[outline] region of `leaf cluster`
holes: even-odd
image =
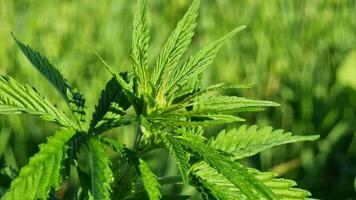
[[[186,199],[190,196],[162,194],[161,189],[169,177],[157,177],[142,156],[152,149],[164,147],[175,158],[179,174],[178,178],[168,184],[182,183],[193,186],[207,199],[303,199],[311,195],[308,191],[295,188],[295,182],[278,178],[276,174],[268,172],[262,172],[242,165],[239,160],[275,146],[294,142],[315,140],[319,136],[297,136],[267,127],[261,128],[243,125],[229,130],[224,130],[214,138],[204,137],[204,127],[232,123],[243,123],[242,112],[260,111],[279,104],[268,101],[248,99],[243,97],[220,95],[214,95],[225,90],[247,88],[243,85],[233,85],[219,84],[204,88],[201,82],[204,71],[213,62],[219,50],[231,38],[246,27],[240,26],[194,53],[185,61],[180,61],[193,38],[198,16],[200,0],[194,0],[169,37],[151,70],[148,62],[149,28],[146,17],[147,0],[138,0],[137,9],[134,16],[132,36],[132,60],[133,72],[114,73],[107,64],[103,61],[112,76],[101,93],[90,122],[86,122],[86,109],[85,98],[78,89],[72,88],[57,68],[38,52],[21,42],[14,36],[16,42],[24,54],[32,64],[54,87],[61,95],[71,110],[70,114],[65,113],[31,87],[20,83],[8,76],[0,76],[0,114],[12,114],[27,113],[55,123],[60,127],[57,133],[48,139],[47,143],[40,145],[40,151],[32,157],[27,165],[20,169],[19,174],[11,178],[1,199],[40,199],[55,198],[55,191],[60,188],[63,178],[70,179],[68,170],[75,167],[80,183],[75,199]],[[101,135],[105,131],[133,123],[137,128],[135,144],[131,149],[118,141]],[[88,151],[89,171],[78,162],[78,153],[83,149]],[[107,148],[114,150],[119,156],[115,163],[106,153]],[[128,110],[131,106],[134,111],[133,115]]]

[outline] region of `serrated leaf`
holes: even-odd
[[[152,172],[147,164],[144,160],[140,159],[139,160],[138,167],[143,184],[146,191],[148,195],[150,200],[157,200],[161,199],[162,195],[161,196],[160,189],[161,187],[157,179],[156,175]]]
[[[194,30],[196,25],[196,19],[198,15],[200,0],[194,0],[188,10],[183,17],[178,23],[176,27],[169,37],[160,54],[157,60],[156,65],[153,71],[152,76],[152,82],[159,90],[157,95],[164,94],[166,90],[165,88],[170,78],[170,75],[175,66],[177,65],[181,57],[188,47],[194,34]]]
[[[251,85],[249,84],[235,85],[228,85],[224,83],[219,83],[200,90],[195,92],[192,92],[192,88],[186,90],[182,90],[176,94],[175,95],[175,99],[171,102],[173,103],[165,108],[164,107],[163,113],[170,113],[170,112],[182,109],[188,106],[190,102],[194,101],[196,98],[203,97],[208,97],[209,93],[226,90],[233,89],[246,89],[251,87]]]
[[[245,195],[232,183],[228,179],[221,175],[218,171],[211,167],[205,162],[200,162],[193,165],[191,171],[191,175],[201,184],[214,196],[218,199],[226,200],[237,199],[248,199],[246,195]],[[296,188],[292,188],[297,184],[293,181],[281,178],[277,179],[275,173],[267,172],[260,172],[257,170],[252,168],[248,168],[247,173],[255,177],[259,181],[267,187],[275,194],[278,199],[288,199],[301,200],[311,195],[308,191]]]
[[[162,138],[163,142],[168,150],[169,150],[170,154],[172,154],[176,161],[177,166],[180,172],[182,179],[185,184],[187,184],[189,183],[188,178],[188,170],[190,166],[189,163],[189,155],[182,146],[182,145],[177,142],[171,135],[165,134],[166,135],[162,135]]]
[[[199,138],[197,138],[193,135],[187,135],[185,134],[180,141],[186,148],[198,157],[208,163],[211,167],[215,169],[228,180],[232,183],[245,195],[250,199],[277,199],[275,194],[267,187],[260,182],[254,177],[248,174],[246,168],[236,162],[232,162],[228,156],[222,154],[216,150],[201,142],[197,142]]]
[[[210,96],[202,97],[196,102],[190,104],[187,106],[195,106],[196,109],[191,113],[198,114],[218,114],[231,113],[251,111],[257,111],[262,109],[262,111],[264,107],[278,106],[279,104],[269,101],[255,100],[247,99],[242,97],[230,96],[219,96]]]
[[[188,127],[209,126],[213,126],[230,123],[246,121],[244,119],[231,115],[218,115],[220,114],[213,115],[215,114],[207,115],[190,115],[189,113],[185,115],[179,115],[179,112],[176,116],[172,115],[164,115],[161,117],[155,117],[147,118],[150,120],[154,123],[159,124],[162,126],[174,126],[172,127],[179,126]]]
[[[32,64],[43,76],[47,78],[50,83],[55,87],[62,96],[62,97],[68,101],[69,101],[67,94],[67,91],[71,89],[67,81],[59,71],[58,69],[51,64],[48,60],[48,59],[43,56],[38,52],[34,50],[28,45],[26,45],[21,42],[13,35],[14,38],[17,44],[20,48],[24,54]]]
[[[98,138],[90,138],[88,142],[89,146],[90,154],[91,181],[91,193],[94,200],[109,200],[110,198],[111,189],[110,185],[113,180],[113,175],[110,166],[110,161],[105,153],[104,149]]]
[[[136,77],[136,90],[138,96],[148,92],[149,82],[147,75],[148,61],[147,62],[148,52],[149,34],[149,30],[147,24],[146,14],[147,0],[138,0],[136,11],[133,22],[132,41],[132,55],[134,72]]]
[[[19,174],[17,178],[13,181],[12,181],[10,189],[6,193],[2,199],[2,200],[13,199],[24,199],[28,200],[33,199],[47,199],[49,193],[51,188],[58,189],[60,186],[62,178],[60,173],[62,166],[62,161],[64,157],[64,153],[67,148],[66,142],[76,133],[72,130],[63,129],[59,131],[53,136],[49,138],[46,144],[40,145],[40,151],[32,157],[30,159],[29,163],[21,169]]]
[[[74,129],[78,129],[78,126],[71,120],[61,111],[57,107],[53,105],[33,88],[27,85],[22,85],[12,78],[8,76],[0,76],[0,114],[13,114],[26,113],[39,116],[44,119],[50,121],[54,122],[62,126],[66,127],[70,127]]]
[[[230,153],[234,155],[234,159],[240,159],[249,156],[251,156],[259,152],[272,147],[284,144],[296,142],[307,141],[311,141],[315,140],[320,137],[316,135],[306,136],[294,136],[289,132],[286,133],[282,130],[275,130],[271,127],[258,128],[256,125],[250,127],[245,125],[235,128],[228,131],[224,130],[217,135],[216,138],[209,141],[209,145],[214,148]]]
[[[226,200],[230,200],[237,199],[242,200],[247,199],[245,195],[243,195],[239,189],[232,183],[222,175],[215,169],[211,167],[205,162],[202,161],[195,164],[191,167],[190,171],[190,175],[192,178],[193,184],[197,187],[203,187],[205,192],[213,196],[217,199]]]
[[[24,54],[35,68],[56,88],[61,95],[69,104],[69,105],[76,116],[78,120],[84,121],[83,115],[85,115],[85,100],[82,94],[75,89],[71,88],[66,80],[63,76],[58,69],[51,64],[46,57],[42,56],[39,52],[34,50],[28,45],[26,45],[21,42],[13,35],[13,37],[17,44]]]
[[[261,172],[256,169],[252,168],[248,168],[248,173],[254,176],[255,177],[265,185],[271,189],[278,197],[282,199],[301,200],[305,199],[310,196],[311,196],[311,193],[305,190],[297,188],[293,188],[297,185],[294,181],[286,179],[280,178],[276,178],[277,174],[272,172]]]
[[[173,75],[168,84],[167,88],[166,93],[171,95],[170,99],[175,99],[174,94],[183,89],[186,83],[188,83],[191,79],[196,77],[200,74],[205,70],[207,66],[211,64],[215,58],[219,50],[226,41],[239,32],[245,28],[245,26],[239,26],[233,30],[225,36],[212,43],[206,47],[200,50],[195,54],[190,57],[182,66],[175,71]]]
[[[106,84],[104,89],[101,94],[98,104],[95,108],[95,112],[93,114],[92,120],[90,124],[90,132],[100,132],[97,130],[103,130],[105,126],[111,127],[115,121],[119,121],[126,112],[125,112],[131,105],[131,104],[124,93],[122,87],[118,83],[114,77]]]

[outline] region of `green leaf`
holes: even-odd
[[[238,199],[240,200],[247,199],[245,195],[243,195],[239,189],[232,183],[215,169],[211,167],[205,162],[201,161],[193,165],[190,170],[190,175],[192,179],[193,184],[197,187],[203,187],[205,192],[213,196],[217,199],[226,200]]]
[[[275,194],[267,187],[264,185],[254,177],[247,173],[247,169],[238,163],[231,161],[229,157],[206,145],[205,143],[199,142],[199,138],[191,134],[186,134],[181,137],[180,142],[193,154],[199,158],[205,161],[212,167],[217,170],[218,173],[222,175],[228,180],[232,183],[245,195],[250,199],[277,199]]]
[[[231,113],[251,111],[256,111],[263,110],[264,107],[277,106],[280,104],[268,101],[256,100],[247,99],[242,97],[230,96],[206,96],[202,98],[198,101],[188,104],[188,106],[195,106],[195,109],[190,113],[197,114],[218,114]]]
[[[60,173],[62,166],[62,161],[64,157],[64,153],[67,148],[66,142],[76,133],[72,130],[63,129],[59,131],[53,136],[49,138],[46,144],[40,145],[40,151],[31,158],[28,164],[21,169],[19,175],[11,184],[10,188],[2,199],[2,200],[13,199],[47,199],[49,193],[51,188],[58,189],[61,183],[62,177]]]
[[[208,87],[199,91],[195,92],[184,97],[182,99],[179,103],[182,104],[193,100],[194,98],[201,97],[208,94],[212,92],[220,91],[232,89],[247,89],[251,87],[251,84],[240,84],[228,85],[224,83],[220,83]]]
[[[159,93],[165,94],[165,87],[168,82],[170,78],[170,74],[174,68],[178,63],[181,57],[188,47],[194,34],[194,30],[196,25],[196,19],[197,19],[200,0],[194,0],[188,10],[183,17],[178,23],[176,27],[169,37],[160,54],[157,60],[152,76],[152,82],[160,91]]]
[[[250,84],[238,85],[228,85],[223,83],[219,83],[208,87],[209,88],[202,89],[193,93],[191,89],[183,90],[179,91],[176,95],[175,93],[175,99],[173,100],[173,104],[170,105],[163,109],[163,113],[170,113],[170,112],[182,109],[188,106],[190,102],[194,101],[197,98],[210,95],[209,94],[209,93],[226,90],[233,89],[246,89],[251,87],[251,85]]]
[[[136,84],[138,97],[139,96],[144,93],[148,93],[149,82],[147,76],[148,60],[147,62],[148,52],[149,34],[149,30],[147,25],[146,14],[147,0],[138,0],[136,11],[133,22],[132,41],[132,55],[134,72],[136,77]]]
[[[179,113],[176,115],[162,115],[162,117],[153,117],[147,118],[150,120],[154,123],[159,124],[163,126],[174,126],[172,127],[179,126],[189,127],[206,126],[211,126],[224,124],[245,121],[244,119],[231,115],[221,115],[217,114],[205,115],[191,115],[188,113],[185,115],[180,115]]]
[[[85,106],[85,100],[82,94],[70,87],[66,80],[57,68],[52,65],[48,60],[48,59],[43,56],[38,52],[34,50],[28,45],[21,43],[13,34],[13,37],[20,48],[24,54],[36,69],[56,88],[61,95],[69,104],[72,110],[76,116],[78,120],[85,120],[82,118],[85,113],[84,108]]]
[[[94,200],[105,200],[103,199],[109,200],[110,198],[111,189],[110,184],[112,183],[113,179],[113,175],[110,166],[110,161],[104,151],[104,149],[98,138],[92,138],[94,137],[90,138],[88,142],[90,151],[90,158],[91,180],[91,193]]]
[[[272,190],[272,192],[276,194],[280,199],[288,199],[299,200],[303,200],[312,195],[307,191],[302,189],[296,188],[293,187],[297,185],[294,181],[286,179],[280,178],[274,178],[278,175],[276,173],[268,172],[261,172],[256,169],[250,168],[248,168],[248,173],[252,175],[257,179]]]
[[[161,196],[160,189],[161,187],[157,180],[157,178],[153,172],[152,172],[147,164],[144,160],[140,159],[139,158],[139,163],[138,167],[143,184],[146,191],[148,195],[150,200],[157,200],[161,199],[162,195]]]
[[[92,120],[90,124],[90,132],[100,132],[97,130],[103,130],[103,127],[110,126],[110,128],[115,121],[119,121],[126,112],[125,112],[131,105],[129,101],[123,91],[122,87],[118,83],[114,77],[106,84],[104,91],[102,90],[98,105],[95,107],[95,111],[93,114]]]
[[[235,128],[228,131],[224,130],[217,135],[216,138],[209,141],[209,145],[214,148],[230,153],[234,155],[234,159],[239,159],[257,154],[259,152],[272,147],[284,144],[296,142],[307,141],[311,141],[315,140],[320,137],[316,135],[306,136],[294,136],[289,132],[286,133],[282,130],[275,130],[271,127],[258,128],[257,126],[249,126],[244,125],[237,128]]]
[[[78,129],[77,125],[71,120],[61,111],[57,107],[53,105],[33,88],[27,85],[22,85],[12,78],[8,76],[0,76],[0,114],[13,114],[26,113],[39,116],[44,119],[50,121],[54,122],[62,126],[66,127],[70,127],[74,129]]]
[[[205,162],[201,161],[193,165],[191,169],[190,174],[196,182],[200,184],[209,191],[212,195],[218,199],[226,200],[235,199],[248,199],[235,185],[222,175],[218,171],[211,167]],[[255,177],[259,181],[267,187],[275,194],[278,199],[292,199],[296,200],[298,199],[302,200],[311,195],[308,191],[297,188],[292,188],[297,185],[295,182],[290,180],[284,179],[277,179],[275,173],[267,172],[260,172],[257,170],[252,168],[248,168],[247,173]]]
[[[34,50],[28,45],[26,45],[22,43],[13,35],[13,37],[20,48],[24,54],[32,64],[43,76],[47,78],[50,83],[54,86],[63,97],[65,100],[69,101],[67,94],[68,89],[70,91],[71,89],[66,80],[56,67],[55,67],[43,56],[38,52]]]
[[[176,161],[177,166],[180,172],[182,179],[185,184],[187,184],[189,183],[188,178],[188,170],[190,166],[189,163],[189,155],[185,150],[182,145],[175,140],[172,136],[168,134],[163,134],[162,137],[163,142],[168,150],[169,150],[170,154],[172,154]]]
[[[183,89],[186,84],[193,78],[195,78],[205,70],[207,66],[211,64],[214,60],[219,50],[226,41],[239,32],[245,28],[245,26],[239,26],[233,30],[225,36],[212,43],[206,47],[200,50],[195,54],[190,57],[187,62],[186,62],[179,68],[175,71],[167,86],[166,94],[171,94],[173,100],[174,98],[174,94],[179,91]]]

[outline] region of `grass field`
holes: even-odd
[[[301,187],[309,190],[318,199],[356,199],[356,193],[356,15],[356,0],[271,0],[267,1],[249,0],[203,0],[197,30],[193,40],[193,48],[187,51],[193,51],[213,40],[239,25],[247,25],[247,29],[223,47],[214,64],[206,72],[205,83],[255,83],[251,89],[238,91],[249,97],[276,101],[280,103],[281,107],[249,117],[249,121],[281,128],[300,134],[319,133],[321,137],[317,142],[289,145],[264,152],[244,162],[261,169],[275,171],[287,178],[293,178]],[[109,74],[93,53],[92,49],[96,50],[116,72],[121,72],[131,69],[130,53],[131,49],[131,26],[135,1],[129,0],[78,1],[63,0],[43,1],[21,0],[0,0],[0,75],[8,74],[20,81],[30,84],[50,98],[52,102],[58,102],[58,106],[65,108],[58,95],[45,84],[46,80],[37,73],[15,45],[11,33],[46,55],[74,85],[82,90],[87,99],[89,112],[92,112],[101,89],[110,78]],[[56,127],[31,117],[0,116],[0,166],[5,164],[18,168],[28,163],[28,158],[38,150],[38,146]],[[156,57],[169,34],[188,6],[191,0],[149,0],[149,22],[152,32],[150,47],[150,64],[154,64]],[[132,136],[123,132],[131,132],[129,127],[116,130],[110,133],[128,142],[132,141]],[[161,165],[156,160],[157,172],[170,172],[176,170],[168,163]]]

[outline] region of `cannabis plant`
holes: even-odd
[[[81,92],[70,85],[55,66],[39,53],[21,42],[14,36],[16,43],[31,63],[58,91],[69,106],[72,114],[65,113],[30,86],[22,84],[8,76],[0,76],[0,114],[16,114],[25,113],[35,115],[58,125],[58,131],[44,144],[40,145],[39,152],[34,155],[26,166],[22,167],[18,173],[10,168],[6,168],[1,171],[1,182],[6,189],[2,194],[2,199],[56,199],[56,191],[61,188],[62,179],[79,178],[79,186],[75,195],[75,199],[188,199],[187,195],[161,193],[162,186],[166,184],[181,184],[194,186],[204,199],[303,199],[310,196],[310,192],[295,188],[296,182],[279,178],[273,172],[263,172],[242,165],[239,160],[256,154],[268,148],[288,143],[317,139],[318,136],[294,136],[281,130],[274,130],[270,127],[262,127],[242,125],[244,120],[239,113],[260,111],[267,107],[279,106],[271,101],[253,100],[241,97],[223,95],[224,90],[238,89],[248,87],[244,85],[215,84],[209,87],[202,87],[202,76],[207,67],[212,63],[218,51],[226,41],[245,28],[241,25],[224,36],[201,49],[180,64],[180,59],[188,47],[194,34],[200,1],[194,0],[189,8],[168,39],[157,59],[151,72],[148,63],[149,30],[146,19],[146,0],[139,0],[134,18],[132,40],[132,60],[133,72],[125,72],[117,74],[99,57],[112,75],[102,92],[90,122],[86,121],[86,107],[85,100]],[[151,170],[144,157],[146,153],[159,148],[165,148],[175,159],[179,175],[172,177],[157,177]],[[102,135],[105,131],[130,124],[137,126],[136,136],[133,147],[129,147],[117,140]],[[223,130],[215,137],[207,138],[204,133],[206,127],[236,123],[235,128]],[[85,166],[78,159],[88,155],[89,167]],[[111,148],[118,156],[112,158],[106,153]]]

